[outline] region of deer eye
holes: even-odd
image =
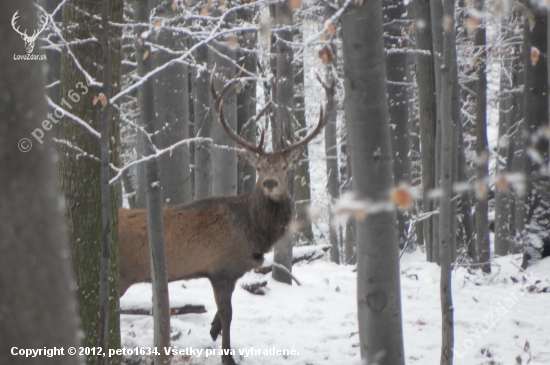
[[[283,172],[284,171],[288,168],[287,167],[285,164],[282,168]]]
[[[257,167],[257,171],[260,172],[261,170],[261,168],[259,167]]]

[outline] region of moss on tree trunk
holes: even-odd
[[[99,330],[99,276],[102,223],[100,181],[100,163],[95,159],[100,157],[100,146],[98,138],[66,116],[59,123],[59,139],[69,142],[72,148],[63,143],[59,145],[60,159],[60,178],[67,210],[68,233],[72,256],[73,269],[77,285],[77,296],[82,329],[84,333],[83,346],[97,346]],[[79,63],[78,66],[65,49],[62,56],[61,93],[63,107],[89,124],[96,131],[100,131],[101,103],[93,104],[93,98],[99,94],[99,88],[88,85],[80,67],[96,80],[101,81],[102,48],[99,42],[101,30],[99,20],[90,18],[87,14],[100,15],[101,1],[85,1],[77,0],[65,4],[63,10],[63,35],[66,41],[95,39],[95,41],[85,42],[69,47]],[[116,185],[111,188],[111,198],[113,223],[112,227],[110,285],[111,294],[109,320],[109,348],[120,348],[118,278],[118,217],[119,187]],[[121,29],[112,28],[110,36],[112,66],[112,94],[115,95],[120,89],[120,65],[121,61],[120,44]],[[111,162],[118,165],[120,148],[118,115],[114,112],[111,118]],[[123,0],[111,0],[110,21],[117,23],[122,23]],[[95,356],[87,356],[87,365],[97,362]],[[110,364],[120,363],[120,357],[110,357]],[[80,98],[69,98],[69,94],[79,94]],[[87,153],[85,156],[72,147],[76,147]]]

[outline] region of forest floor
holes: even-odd
[[[264,275],[249,273],[239,280],[233,296],[233,318],[231,330],[231,343],[236,352],[235,360],[242,365],[282,365],[359,364],[356,294],[356,274],[353,266],[333,264],[322,260],[316,262],[296,264],[292,272],[302,284],[290,286],[273,281],[270,274]],[[522,364],[550,364],[550,256],[522,273],[518,266],[521,262],[520,255],[499,257],[494,262],[492,275],[484,275],[477,271],[462,267],[453,272],[453,290],[455,333],[454,363],[458,365],[495,364],[517,364],[520,356]],[[419,250],[412,253],[406,253],[401,260],[401,288],[406,364],[433,365],[439,363],[441,328],[439,296],[439,266],[426,262],[424,253]],[[209,336],[210,324],[216,311],[212,289],[207,279],[169,283],[171,307],[189,304],[203,304],[208,313],[171,316],[172,346],[180,350],[203,350],[199,355],[173,357],[173,364],[221,364],[218,354],[206,357],[206,350],[218,349],[221,344],[221,337],[215,343]],[[128,349],[138,346],[149,347],[153,345],[153,327],[152,316],[140,315],[121,315],[122,346]],[[121,299],[121,307],[151,307],[151,284],[139,284],[132,286]],[[268,281],[264,296],[254,295],[241,288],[242,283]],[[252,353],[250,349],[259,350],[293,350],[294,355],[260,355]],[[147,359],[132,356],[124,358],[127,364],[148,363]]]

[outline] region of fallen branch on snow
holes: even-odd
[[[177,315],[184,314],[195,313],[199,314],[207,312],[204,305],[183,305],[185,306],[175,307],[170,309],[170,315]],[[120,312],[121,314],[136,315],[152,315],[152,308],[121,308]]]
[[[305,246],[297,247],[293,249],[293,256],[292,263],[293,265],[299,262],[304,261],[310,262],[322,258],[329,249],[331,245],[317,245],[315,246]],[[273,261],[273,254],[267,254],[263,264],[260,268],[255,269],[256,273],[266,274],[272,271]]]

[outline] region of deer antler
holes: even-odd
[[[29,36],[26,33],[26,29],[24,33],[20,31],[19,30],[19,26],[16,27],[16,21],[19,17],[18,13],[18,9],[14,14],[11,21],[11,24],[14,30],[22,36],[27,37]]]
[[[24,33],[19,30],[19,26],[16,26],[16,21],[19,17],[18,11],[16,11],[12,18],[11,23],[13,29],[23,37],[27,39],[36,39],[42,32],[46,27],[48,22],[48,15],[43,13],[41,16],[42,22],[42,27],[39,31],[35,30],[34,31],[32,36],[28,36],[26,32],[27,31],[26,29]]]
[[[212,95],[215,100],[215,108],[219,116],[219,120],[225,130],[229,136],[246,149],[256,153],[260,155],[264,154],[263,148],[264,138],[264,131],[263,127],[262,130],[259,144],[257,146],[242,137],[233,130],[226,122],[223,112],[223,96],[229,89],[239,81],[239,79],[235,78],[226,84],[218,94],[214,89],[213,80],[216,66],[214,66],[210,80],[210,87]],[[269,102],[256,117],[256,122],[265,114],[271,105]]]
[[[327,99],[326,110],[324,114],[322,106],[320,108],[320,112],[319,121],[317,127],[310,133],[305,137],[299,141],[288,146],[283,148],[280,152],[287,153],[294,149],[299,147],[305,145],[315,138],[321,131],[327,123],[333,110],[334,106],[334,97],[335,81],[333,80],[330,86],[324,83],[317,74],[317,78],[325,90]]]

